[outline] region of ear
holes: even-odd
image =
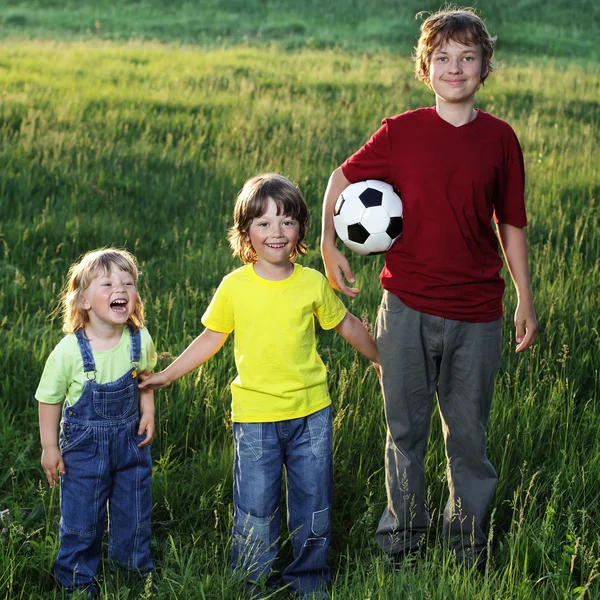
[[[82,309],[87,311],[91,309],[91,305],[88,300],[86,296],[83,294],[81,294],[79,300],[79,304]]]

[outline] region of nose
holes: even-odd
[[[450,73],[461,73],[462,71],[462,67],[460,59],[457,57],[455,57],[450,59],[450,63],[449,70]]]

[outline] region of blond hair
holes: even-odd
[[[115,248],[104,248],[88,252],[78,262],[71,265],[68,273],[67,280],[60,297],[63,320],[63,332],[69,334],[85,327],[89,320],[88,311],[82,308],[81,299],[81,294],[87,289],[94,278],[101,275],[109,274],[113,265],[131,275],[137,284],[139,276],[137,261],[133,255],[127,251]],[[136,305],[133,312],[127,322],[136,331],[144,326],[144,311],[142,302],[138,295]]]
[[[480,84],[484,85],[485,81],[494,68],[492,60],[496,38],[490,35],[484,22],[472,8],[456,8],[452,6],[447,6],[426,18],[421,27],[421,32],[414,56],[416,77],[426,83],[431,90],[430,75],[430,57],[435,50],[450,40],[469,46],[480,46],[482,51],[482,64]],[[418,13],[418,18],[425,13]]]
[[[247,180],[237,198],[234,210],[234,225],[228,230],[228,239],[234,255],[247,264],[255,263],[258,257],[249,239],[249,230],[253,219],[261,217],[267,210],[269,197],[273,200],[277,207],[277,214],[291,217],[299,223],[299,236],[296,246],[290,255],[290,260],[295,259],[298,254],[304,254],[309,250],[303,241],[307,231],[308,223],[308,210],[305,199],[299,189],[289,180],[281,175],[274,173],[264,173]]]

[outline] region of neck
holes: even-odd
[[[262,261],[259,259],[253,266],[255,273],[265,280],[275,281],[284,280],[291,276],[294,270],[294,266],[291,261],[281,264],[272,264]]]
[[[456,127],[459,127],[468,123],[475,119],[477,115],[477,112],[474,108],[474,99],[466,103],[454,104],[446,102],[438,97],[436,100],[436,110],[438,115],[444,120]]]
[[[100,351],[104,351],[109,350],[117,346],[123,334],[123,325],[114,325],[101,322],[96,322],[91,318],[85,327],[85,334],[88,339],[93,350]]]

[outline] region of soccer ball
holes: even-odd
[[[388,251],[397,239],[401,236],[403,228],[403,218],[402,201],[390,184],[376,180],[367,180],[349,185],[340,195],[334,208],[334,225],[336,233],[347,247],[358,254],[365,255],[382,253]]]

